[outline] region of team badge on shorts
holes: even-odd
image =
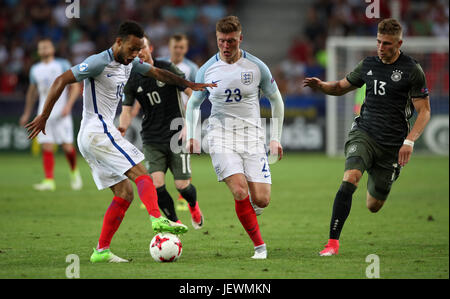
[[[401,80],[402,76],[402,71],[398,70],[394,70],[392,75],[391,76],[391,80],[395,82],[397,82]]]
[[[357,146],[355,143],[353,146],[352,144],[348,150],[349,155],[350,154],[356,152],[357,148]]]
[[[253,72],[241,72],[241,82],[245,85],[250,85],[253,81]]]

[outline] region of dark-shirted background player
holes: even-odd
[[[185,91],[189,97],[192,92],[190,88],[162,83],[155,79],[143,76],[133,71],[124,89],[125,96],[122,103],[123,107],[120,119],[119,131],[124,135],[131,122],[133,115],[133,106],[136,98],[143,111],[142,129],[141,133],[147,168],[152,177],[157,193],[159,206],[167,218],[175,222],[179,221],[174,206],[173,200],[165,186],[165,173],[169,167],[174,177],[175,187],[187,201],[192,218],[193,227],[197,229],[201,228],[203,224],[203,217],[197,202],[196,189],[190,182],[191,175],[190,166],[190,155],[182,152],[178,153],[172,152],[171,142],[181,140],[184,134],[183,130],[185,109],[180,92]],[[184,73],[171,62],[164,60],[153,60],[151,53],[152,47],[148,38],[144,38],[145,44],[139,55],[144,61],[159,68],[168,70],[184,78]],[[170,126],[179,124],[175,130]]]
[[[385,19],[379,23],[377,38],[377,56],[364,58],[346,78],[336,82],[324,82],[317,78],[308,78],[304,79],[304,85],[320,91],[329,95],[339,96],[366,84],[366,95],[364,103],[361,108],[360,116],[356,118],[349,133],[345,148],[346,160],[343,181],[335,198],[331,220],[329,241],[320,255],[325,256],[334,255],[338,253],[340,234],[346,219],[350,212],[353,194],[365,170],[369,174],[367,190],[367,207],[372,212],[378,212],[385,202],[394,181],[398,178],[401,168],[407,164],[412,154],[414,143],[421,135],[430,118],[430,106],[425,77],[422,69],[417,61],[400,51],[402,43],[402,29],[400,23],[394,19]],[[416,109],[417,117],[414,125],[410,131],[408,120]]]

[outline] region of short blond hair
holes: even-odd
[[[224,34],[235,32],[240,32],[242,31],[242,27],[238,17],[236,16],[228,16],[219,20],[216,24],[216,31],[222,33],[226,33]]]
[[[402,38],[402,27],[400,23],[395,19],[391,18],[389,18],[381,21],[378,25],[378,33],[381,34],[396,36],[400,39]]]

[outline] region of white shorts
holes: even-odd
[[[72,144],[73,142],[73,124],[71,114],[62,118],[49,118],[46,124],[45,130],[46,132],[45,136],[42,132],[38,134],[37,139],[39,144],[47,143],[58,144],[65,144],[63,143]]]
[[[213,166],[217,175],[218,181],[222,181],[229,176],[240,173],[244,174],[248,182],[254,182],[271,184],[271,176],[269,164],[266,152],[250,153],[242,152],[244,153],[232,152],[214,152],[214,150],[210,150],[210,154]]]
[[[87,132],[84,130],[80,130],[77,141],[81,153],[91,168],[93,177],[96,185],[99,190],[112,186],[128,178],[124,173],[134,166],[138,164],[144,160],[144,155],[136,147],[123,137],[117,129],[113,129],[112,131],[107,133]]]

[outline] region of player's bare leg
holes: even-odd
[[[176,189],[177,189],[187,203],[188,203],[188,207],[191,214],[191,223],[195,229],[199,229],[203,227],[204,223],[204,218],[199,206],[197,199],[197,195],[196,188],[191,183],[191,178],[186,180],[176,180],[174,181]]]
[[[271,184],[254,182],[248,182],[248,184],[250,191],[250,200],[257,216],[261,215],[264,209],[264,208],[268,206],[270,202],[271,188]]]
[[[54,191],[56,187],[54,179],[54,143],[41,143],[42,155],[42,159],[45,178],[42,182],[34,185],[33,186],[34,189],[40,191]]]
[[[224,179],[225,182],[232,193],[235,200],[235,208],[238,218],[252,241],[254,245],[255,253],[251,258],[260,259],[265,259],[267,255],[266,247],[261,235],[255,212],[250,202],[249,195],[249,190],[248,183],[244,174],[239,173],[230,176]]]
[[[70,174],[71,188],[74,190],[80,190],[82,187],[82,181],[81,176],[77,167],[76,160],[77,162],[77,156],[75,148],[72,143],[63,143],[61,146],[65,154],[65,155],[70,167]]]
[[[379,200],[372,196],[371,196],[369,192],[367,192],[367,197],[366,204],[368,209],[373,213],[375,213],[379,211],[383,206],[385,202],[385,200]]]

